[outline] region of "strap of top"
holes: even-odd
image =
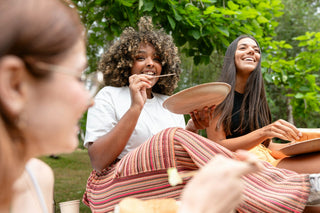
[[[31,171],[31,170],[28,166],[27,164],[25,168],[28,174],[29,175],[33,185],[36,190],[37,195],[39,200],[40,205],[43,212],[44,213],[49,213],[45,202],[43,194],[39,185],[36,179],[36,178]]]

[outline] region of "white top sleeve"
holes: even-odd
[[[86,132],[84,144],[86,148],[89,142],[94,142],[100,137],[108,133],[119,121],[129,108],[131,104],[130,92],[128,87],[112,87],[108,86],[101,89],[95,98],[95,105],[88,110]],[[165,128],[174,127],[178,127],[185,128],[185,121],[183,115],[174,114],[162,107],[162,104],[168,96],[153,93],[154,97],[152,99],[148,99],[141,113],[134,131],[131,136],[126,146],[118,158],[121,158],[130,151],[134,149],[152,136]]]

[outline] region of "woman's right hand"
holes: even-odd
[[[209,106],[211,107],[206,106],[201,110],[195,110],[191,112],[190,111],[190,115],[193,121],[194,125],[197,129],[203,129],[207,128],[212,120],[213,113],[216,106],[216,105]]]
[[[261,164],[256,157],[249,153],[241,150],[239,150],[236,155],[239,160],[230,159],[218,154],[213,158],[203,167],[199,171],[188,183],[182,192],[181,201],[181,205],[179,209],[179,213],[207,212],[224,212],[228,213],[233,212],[242,201],[242,196],[244,187],[243,183],[242,176],[252,172],[259,172],[262,168]]]
[[[263,133],[264,137],[271,139],[272,138],[279,138],[283,140],[292,141],[298,140],[301,138],[302,134],[294,125],[284,120],[280,119],[262,128],[261,129]]]
[[[129,86],[131,98],[131,106],[137,106],[141,108],[139,109],[142,109],[147,99],[147,89],[150,89],[151,87],[151,82],[148,77],[150,76],[144,74],[136,75],[138,74],[134,74],[129,77]]]

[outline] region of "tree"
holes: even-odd
[[[319,83],[320,57],[320,32],[317,33],[313,32],[306,32],[304,35],[293,38],[296,41],[298,41],[298,46],[303,50],[297,54],[297,56],[287,59],[286,49],[290,49],[292,47],[284,42],[279,42],[277,46],[269,49],[270,52],[273,52],[264,63],[263,66],[269,69],[269,71],[264,73],[264,77],[267,82],[275,85],[277,89],[276,94],[273,88],[273,93],[282,98],[278,100],[286,100],[286,105],[288,107],[288,118],[292,117],[291,123],[294,123],[293,118],[298,120],[298,126],[302,127],[313,126],[319,126],[320,122],[316,119],[313,119],[314,114],[319,116],[320,108],[320,87]]]
[[[320,14],[318,10],[320,4],[320,0],[308,0],[304,1],[296,0],[284,0],[283,15],[276,18],[279,24],[275,29],[276,35],[274,39],[282,42],[277,45],[271,46],[268,61],[264,64],[268,71],[264,76],[268,83],[267,87],[268,91],[269,103],[272,107],[272,113],[275,118],[282,118],[287,119],[298,126],[303,127],[316,127],[320,125],[320,122],[313,118],[319,117],[319,99],[315,98],[319,96],[319,90],[316,89],[320,82],[319,77],[320,73],[319,64],[317,61],[318,53],[317,49],[311,48],[310,45],[314,45],[318,42],[315,35],[308,32],[315,32],[319,31],[318,26],[320,19]]]
[[[215,80],[221,68],[223,55],[229,43],[241,34],[248,34],[253,36],[259,41],[263,54],[263,72],[267,85],[268,92],[270,97],[269,101],[273,112],[278,118],[284,114],[284,110],[292,108],[287,115],[292,115],[292,121],[296,118],[305,121],[308,114],[319,116],[319,94],[317,76],[319,69],[311,68],[318,65],[317,59],[307,61],[306,57],[315,56],[317,51],[309,52],[313,42],[317,42],[318,34],[313,34],[306,39],[288,40],[291,38],[299,36],[298,31],[290,30],[293,22],[300,26],[302,22],[309,25],[307,29],[312,29],[318,23],[310,18],[310,14],[316,14],[314,8],[309,8],[305,13],[306,4],[310,3],[314,6],[319,6],[319,0],[309,0],[305,1],[293,0],[288,0],[285,8],[280,0],[165,0],[73,0],[80,12],[81,17],[87,29],[88,43],[87,48],[88,52],[89,71],[95,71],[101,53],[109,46],[111,41],[120,35],[124,28],[130,26],[135,27],[141,16],[151,16],[155,25],[164,29],[167,33],[171,34],[180,50],[183,63],[183,71],[177,91],[201,83]],[[298,6],[296,11],[302,13],[301,17],[292,22],[295,12],[289,7],[289,2],[295,2]],[[301,126],[309,126],[307,122],[300,122]],[[81,124],[84,130],[85,116]],[[284,108],[279,108],[279,103],[283,104]],[[314,121],[311,125],[315,125]]]
[[[306,32],[319,31],[318,25],[320,20],[320,14],[318,10],[320,6],[320,0],[303,0],[305,1],[297,0],[283,0],[284,7],[284,11],[283,15],[276,18],[279,23],[278,27],[275,30],[276,34],[275,39],[278,40],[284,40],[292,46],[292,49],[289,49],[287,52],[288,57],[293,57],[297,55],[301,51],[301,47],[299,47],[299,41],[295,40],[294,38],[302,35]]]
[[[88,30],[88,51],[90,67],[95,68],[97,62],[102,48],[106,48],[108,42],[119,36],[125,27],[130,26],[135,27],[140,17],[144,15],[152,16],[154,24],[162,27],[173,36],[178,47],[185,47],[181,50],[189,57],[193,57],[195,64],[203,63],[208,64],[210,60],[210,55],[215,51],[224,52],[230,41],[234,39],[240,34],[248,34],[256,36],[258,39],[273,36],[277,23],[274,19],[282,14],[280,11],[282,8],[281,0],[236,0],[232,1],[216,0],[163,0],[159,1],[147,0],[74,0],[80,12],[80,14]]]

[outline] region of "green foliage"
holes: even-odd
[[[315,10],[319,5],[318,0],[301,1],[297,0],[248,0],[154,0],[73,0],[77,6],[88,31],[88,58],[90,70],[95,71],[101,53],[109,46],[111,41],[119,36],[125,27],[131,26],[135,27],[141,16],[151,16],[155,25],[160,26],[168,33],[172,35],[181,53],[183,73],[177,91],[198,84],[216,80],[221,68],[224,52],[231,41],[241,34],[248,34],[253,36],[258,40],[263,51],[263,74],[265,79],[270,105],[274,106],[273,113],[275,117],[287,119],[287,111],[289,104],[293,107],[294,118],[300,121],[311,119],[314,115],[319,116],[319,63],[317,50],[319,50],[318,33],[311,33],[316,29],[319,19],[319,13]],[[85,116],[81,122],[84,130]],[[320,125],[320,122],[316,123],[311,125]],[[307,31],[311,32],[303,35]]]
[[[88,47],[89,63],[91,68],[95,69],[99,56],[97,55],[103,48],[107,48],[107,43],[120,35],[124,28],[130,26],[135,27],[140,17],[145,15],[152,16],[155,24],[161,26],[174,37],[176,43],[179,47],[184,46],[183,52],[189,57],[193,57],[195,64],[203,63],[207,65],[210,61],[210,55],[215,51],[224,52],[229,43],[241,34],[250,34],[259,38],[267,36],[272,36],[276,26],[275,17],[280,16],[283,7],[280,0],[270,0],[258,1],[254,0],[246,1],[240,0],[228,1],[225,6],[225,1],[211,0],[202,1],[196,0],[181,0],[177,1],[171,0],[154,1],[148,0],[74,0],[80,12],[80,14],[88,30]]]
[[[299,41],[299,46],[303,47],[301,52],[300,52],[294,57],[290,57],[286,60],[287,56],[286,50],[293,48],[283,41],[277,42],[274,41],[269,47],[266,52],[268,53],[267,60],[263,62],[264,71],[264,77],[267,83],[272,83],[281,90],[280,92],[281,96],[290,99],[290,103],[293,109],[293,116],[299,120],[307,120],[310,116],[320,112],[320,90],[319,79],[320,55],[319,48],[320,50],[320,33],[311,32],[306,32],[306,34],[293,39]]]
[[[293,57],[297,55],[302,49],[298,46],[300,42],[294,39],[294,38],[302,35],[306,32],[311,31],[319,31],[320,14],[318,11],[320,4],[320,0],[303,0],[305,1],[297,0],[283,0],[284,7],[283,14],[275,19],[279,22],[279,26],[275,29],[277,34],[275,38],[277,40],[285,40],[292,45],[292,49],[288,50],[288,55]]]

